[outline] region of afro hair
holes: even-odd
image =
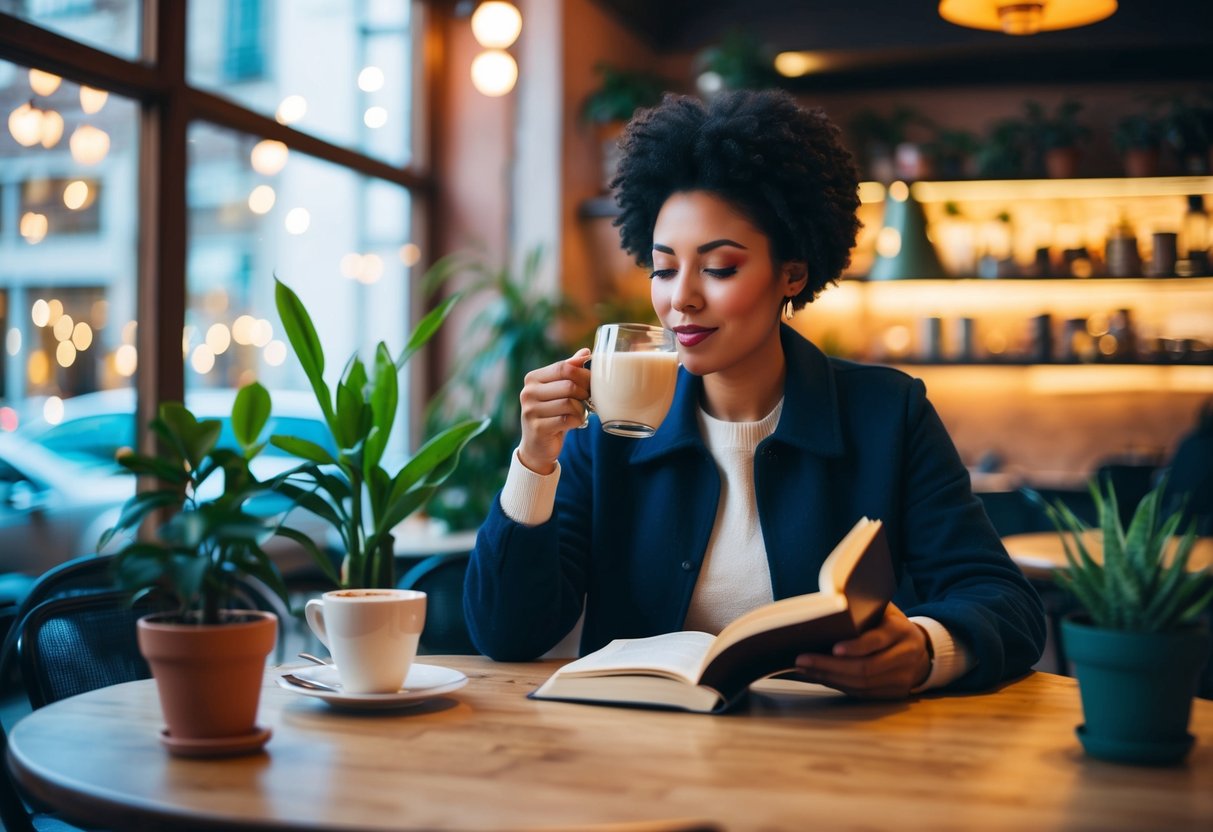
[[[622,156],[613,185],[621,212],[614,224],[619,225],[622,247],[642,265],[651,265],[652,234],[659,211],[671,194],[698,190],[713,193],[731,202],[770,239],[773,255],[778,262],[801,261],[807,265],[808,285],[792,302],[797,310],[813,300],[829,284],[835,282],[849,263],[858,230],[858,174],[850,154],[841,144],[838,130],[819,109],[802,109],[789,94],[779,91],[740,91],[720,95],[706,105],[694,97],[667,95],[660,105],[639,112],[630,122],[621,141]]]

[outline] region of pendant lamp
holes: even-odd
[[[877,235],[876,245],[877,257],[869,274],[869,281],[926,278],[942,278],[947,276],[932,242],[928,239],[926,218],[921,205],[910,194],[910,190],[904,182],[894,182],[889,187],[882,226]]]
[[[1109,18],[1117,9],[1117,0],[940,0],[938,9],[941,17],[954,24],[979,29],[1004,32],[1009,35],[1030,35],[1040,32],[1084,26]]]

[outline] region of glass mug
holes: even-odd
[[[673,333],[660,327],[630,323],[604,324],[597,329],[591,360],[585,362],[591,372],[591,400],[587,402],[586,420],[581,427],[588,425],[589,412],[597,412],[606,433],[633,438],[647,438],[654,434],[667,414],[673,400],[677,380],[678,360]]]

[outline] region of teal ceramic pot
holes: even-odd
[[[1086,618],[1068,617],[1062,621],[1062,636],[1068,657],[1073,662],[1079,685],[1085,722],[1076,731],[1085,751],[1093,757],[1118,762],[1140,764],[1168,764],[1180,762],[1190,750],[1195,740],[1187,730],[1199,676],[1209,654],[1210,638],[1207,626],[1197,625],[1174,632],[1148,633],[1111,630],[1095,627]]]

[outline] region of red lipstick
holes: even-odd
[[[685,347],[692,347],[704,341],[716,331],[716,329],[692,325],[676,326],[672,329],[676,334],[679,344]]]

